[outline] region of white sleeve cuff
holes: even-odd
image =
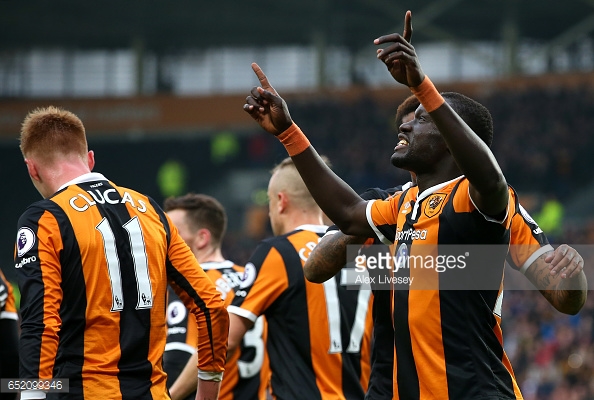
[[[383,243],[387,246],[389,246],[393,244],[394,243],[384,236],[376,226],[373,221],[371,213],[372,206],[373,204],[376,200],[371,200],[367,202],[366,211],[366,215],[369,226],[371,227],[376,235],[380,240]]]
[[[223,372],[210,372],[198,370],[198,378],[202,380],[219,382],[222,380],[223,376]]]
[[[40,390],[26,390],[21,392],[20,397],[21,400],[32,399],[46,399],[46,394],[44,391]]]
[[[0,319],[3,319],[18,320],[18,314],[14,312],[5,311],[1,311],[3,312],[0,312]]]
[[[245,309],[236,306],[230,305],[227,307],[227,311],[234,314],[238,315],[241,317],[248,319],[253,322],[257,320],[258,316],[251,312]]]
[[[524,275],[526,271],[539,256],[549,251],[554,251],[554,248],[549,244],[546,245],[542,247],[541,247],[533,253],[532,254],[525,262],[518,271],[522,273]]]

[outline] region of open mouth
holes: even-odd
[[[409,141],[405,138],[402,136],[400,136],[400,139],[396,146],[394,150],[396,150],[409,146]]]

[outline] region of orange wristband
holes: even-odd
[[[441,95],[437,90],[432,82],[427,75],[419,86],[415,87],[411,87],[411,91],[417,98],[421,103],[428,113],[434,111],[442,105],[445,101]]]
[[[308,139],[298,126],[294,122],[289,128],[277,136],[291,157],[300,154],[310,146],[310,143]]]

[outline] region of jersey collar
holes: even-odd
[[[304,224],[299,226],[294,229],[297,230],[303,230],[312,231],[316,233],[325,233],[328,227],[329,226],[323,225]]]
[[[231,268],[235,265],[234,264],[233,262],[229,260],[224,260],[226,261],[211,261],[200,263],[201,266],[203,270],[221,269],[226,268]]]
[[[89,173],[84,174],[62,185],[58,190],[59,191],[67,187],[68,186],[86,182],[103,180],[107,180],[102,174],[93,172],[89,172]]]
[[[416,217],[418,211],[419,205],[422,200],[426,198],[430,195],[446,186],[464,177],[464,175],[455,178],[451,180],[438,184],[426,189],[421,193],[417,193],[417,198],[414,205],[413,210],[411,217],[414,220]]]

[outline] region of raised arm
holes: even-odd
[[[373,42],[377,45],[386,45],[383,49],[377,49],[377,58],[384,62],[395,80],[409,87],[419,100],[424,108],[429,114],[442,135],[459,169],[468,179],[470,183],[470,195],[478,209],[489,216],[498,216],[504,213],[508,203],[508,187],[504,176],[498,164],[488,146],[462,119],[444,99],[423,72],[414,48],[409,41],[412,35],[411,11],[407,11],[405,18],[405,24],[404,35],[392,34],[380,37]]]
[[[373,235],[373,231],[367,222],[366,211],[367,202],[363,200],[341,179],[325,164],[316,151],[309,143],[308,139],[292,120],[285,102],[270,84],[265,74],[257,64],[253,62],[252,67],[260,82],[261,86],[252,88],[250,95],[246,99],[243,109],[268,132],[277,137],[284,145],[314,199],[327,216],[345,233],[369,237]]]

